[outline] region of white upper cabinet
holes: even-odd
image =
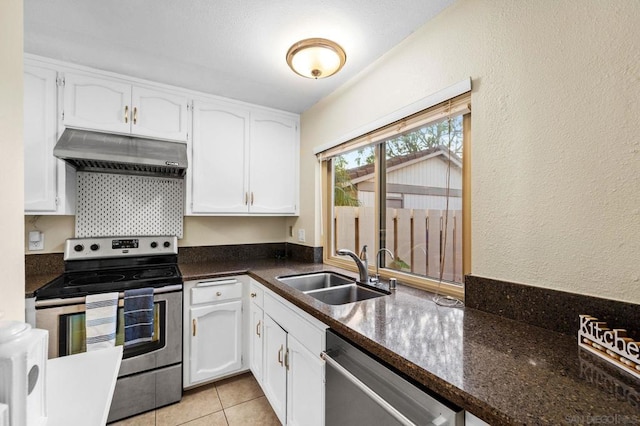
[[[156,90],[133,86],[132,93],[131,132],[136,135],[181,141],[186,141],[188,136],[188,114],[189,102],[187,98],[183,96],[160,92]]]
[[[56,159],[53,155],[53,150],[56,140],[56,96],[57,88],[56,83],[57,73],[51,70],[30,66],[25,66],[24,71],[24,136],[25,210],[34,212],[55,211],[57,191],[56,184],[56,172],[57,166]]]
[[[187,214],[246,214],[269,215],[298,215],[299,117],[293,114],[281,113],[224,102],[195,102],[194,104],[193,119],[194,128],[189,179],[190,187]]]
[[[64,109],[63,126],[92,130],[179,141],[186,141],[188,136],[188,112],[189,102],[188,97],[153,89],[135,86],[124,82],[82,74],[64,73]]]
[[[298,165],[299,138],[297,121],[275,113],[254,113],[251,120],[250,179],[250,210],[255,213],[286,214],[296,213],[297,209]]]
[[[193,147],[189,172],[191,177],[192,213],[248,213],[248,197],[247,193],[248,167],[245,160],[249,141],[250,110],[235,107],[224,103],[205,103],[195,101],[194,105],[193,120]]]
[[[53,147],[66,127],[188,143],[189,156],[186,183],[186,215],[228,215],[294,216],[299,214],[299,115],[204,94],[154,84],[146,81],[42,58],[26,54],[25,68],[25,212],[35,214],[74,214],[75,194],[74,169],[53,157]]]
[[[53,155],[53,149],[58,138],[57,103],[57,74],[55,70],[26,63],[24,67],[24,178],[25,214],[73,214],[75,195],[75,188],[71,183],[73,170],[69,170],[61,160],[57,160]]]
[[[130,133],[131,126],[129,121],[131,105],[131,85],[104,79],[79,74],[65,73],[64,80],[64,111],[63,122],[64,126],[109,132],[122,133]]]

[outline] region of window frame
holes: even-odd
[[[337,152],[344,153],[349,145],[360,146],[357,142],[366,139],[372,140],[383,130],[387,135],[390,127],[395,126],[398,134],[406,132],[405,123],[412,120],[419,120],[423,116],[433,116],[434,112],[441,114],[450,102],[463,100],[466,104],[467,110],[460,114],[451,114],[456,116],[462,115],[463,146],[462,171],[462,266],[463,282],[465,276],[471,273],[471,121],[470,92],[441,103],[405,118],[341,144],[334,148]],[[355,263],[349,259],[340,258],[334,253],[330,253],[333,249],[333,189],[332,156],[319,156],[321,166],[322,210],[322,223],[323,263],[349,270],[357,271]],[[421,289],[464,299],[464,283],[461,285],[387,268],[380,268],[380,276],[384,279],[395,277],[404,284]],[[386,176],[383,172],[384,165],[379,160],[382,141],[376,141],[373,145],[376,151],[376,158],[374,171],[375,181],[375,209],[376,213],[375,228],[375,247],[369,249],[369,273],[375,273],[375,254],[380,248],[380,231],[385,216],[381,212],[381,198],[380,193],[384,187]],[[438,122],[437,117],[430,122]]]

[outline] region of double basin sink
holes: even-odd
[[[356,302],[384,296],[390,294],[385,291],[365,286],[346,276],[333,272],[326,272],[321,272],[278,277],[278,281],[302,292],[328,305],[338,305]]]

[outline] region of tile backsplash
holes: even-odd
[[[77,172],[77,204],[75,234],[78,238],[89,237],[137,235],[141,236],[156,235],[175,235],[181,239],[183,235],[184,198],[184,179],[83,172]]]

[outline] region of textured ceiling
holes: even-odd
[[[302,112],[362,70],[455,0],[191,0],[24,0],[25,31],[24,36],[25,52],[196,90],[293,112]],[[324,80],[309,80],[294,74],[284,61],[287,50],[296,41],[310,37],[327,37],[341,44],[347,53],[347,63],[341,72]]]

